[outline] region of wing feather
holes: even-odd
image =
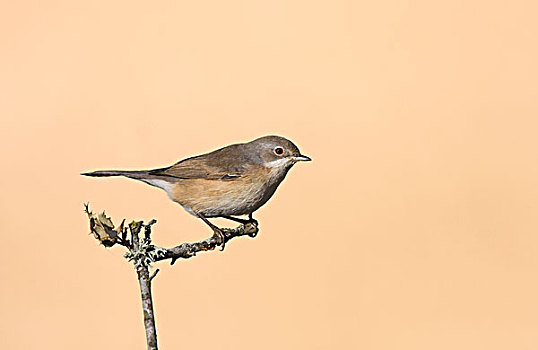
[[[237,145],[231,145],[212,152],[207,154],[184,159],[169,167],[150,171],[151,175],[174,177],[180,179],[198,179],[221,180],[231,181],[243,176],[249,163],[248,159]]]

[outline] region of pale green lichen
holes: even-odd
[[[129,251],[124,254],[124,257],[129,261],[133,261],[136,269],[143,267],[151,267],[152,264],[156,262],[158,258],[163,258],[167,252],[166,249],[161,248],[153,245],[142,239],[140,240],[138,245],[134,245]]]

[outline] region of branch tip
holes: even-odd
[[[157,269],[156,269],[154,273],[149,277],[149,282],[151,282],[156,276],[159,272],[161,270]]]

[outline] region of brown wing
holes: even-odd
[[[153,175],[173,177],[181,179],[199,179],[222,180],[233,180],[242,176],[249,165],[248,157],[242,154],[240,145],[232,145],[206,154],[185,159],[167,168],[156,169],[149,172]]]

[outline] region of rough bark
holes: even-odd
[[[157,337],[151,289],[151,279],[149,275],[149,266],[145,264],[135,264],[140,288],[142,305],[147,346],[148,350],[157,350]],[[143,222],[134,222],[130,224],[131,238],[132,247],[136,247],[140,246],[140,241],[139,234],[140,230],[143,226]],[[151,225],[145,225],[146,236],[144,239],[149,239],[149,234]]]

